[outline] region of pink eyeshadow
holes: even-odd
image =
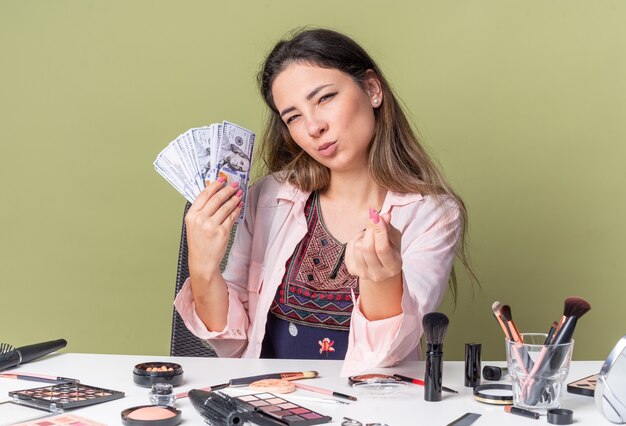
[[[307,419],[316,419],[322,417],[322,416],[318,414],[313,412],[308,412],[310,413],[302,414],[301,416]]]
[[[269,405],[268,402],[259,400],[257,401],[250,401],[249,403],[254,406],[257,407],[266,406],[264,405]]]
[[[301,414],[309,412],[309,410],[301,407],[300,407],[290,410],[295,414]]]
[[[298,406],[292,403],[288,402],[288,403],[278,405],[282,408],[285,409],[289,409],[297,407]]]
[[[271,404],[278,404],[286,402],[286,401],[280,398],[272,398],[267,400],[267,402]]]
[[[272,412],[281,410],[282,409],[277,406],[273,405],[268,405],[261,408],[261,410],[265,412]]]
[[[243,396],[239,397],[239,399],[246,402],[256,400],[257,398],[251,395],[245,395],[247,396]]]

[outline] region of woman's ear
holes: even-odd
[[[370,102],[373,108],[378,108],[382,104],[383,98],[382,86],[379,78],[376,72],[370,69],[366,73],[364,81],[364,89],[370,100]]]

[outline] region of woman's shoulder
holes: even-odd
[[[411,222],[425,224],[442,221],[449,222],[455,222],[459,218],[461,209],[458,200],[448,194],[397,193],[391,191],[389,195],[390,201],[390,209],[392,212],[392,218],[405,222]]]
[[[253,183],[250,188],[250,193],[260,201],[263,200],[265,201],[281,199],[288,200],[295,200],[307,196],[307,194],[289,182],[285,172],[278,172],[266,175],[260,178]]]

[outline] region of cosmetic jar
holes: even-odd
[[[159,383],[164,383],[171,384],[173,387],[181,385],[183,381],[183,370],[180,364],[166,362],[148,362],[139,364],[134,367],[133,376],[133,380],[137,385],[145,387],[150,387],[154,384]]]
[[[573,411],[568,409],[549,409],[547,412],[547,419],[548,423],[552,424],[561,425],[567,425],[573,423]]]
[[[176,397],[173,392],[173,386],[168,383],[154,383],[149,392],[149,400],[153,405],[166,406],[174,406],[175,401]]]
[[[121,412],[121,419],[123,424],[127,426],[175,426],[181,423],[181,411],[172,407],[148,405],[127,408]]]

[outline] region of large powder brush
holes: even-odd
[[[425,384],[424,397],[426,401],[442,401],[442,381],[443,359],[443,343],[449,322],[448,318],[445,314],[438,312],[433,312],[423,316],[423,326],[427,344],[425,368],[425,376],[424,380]]]

